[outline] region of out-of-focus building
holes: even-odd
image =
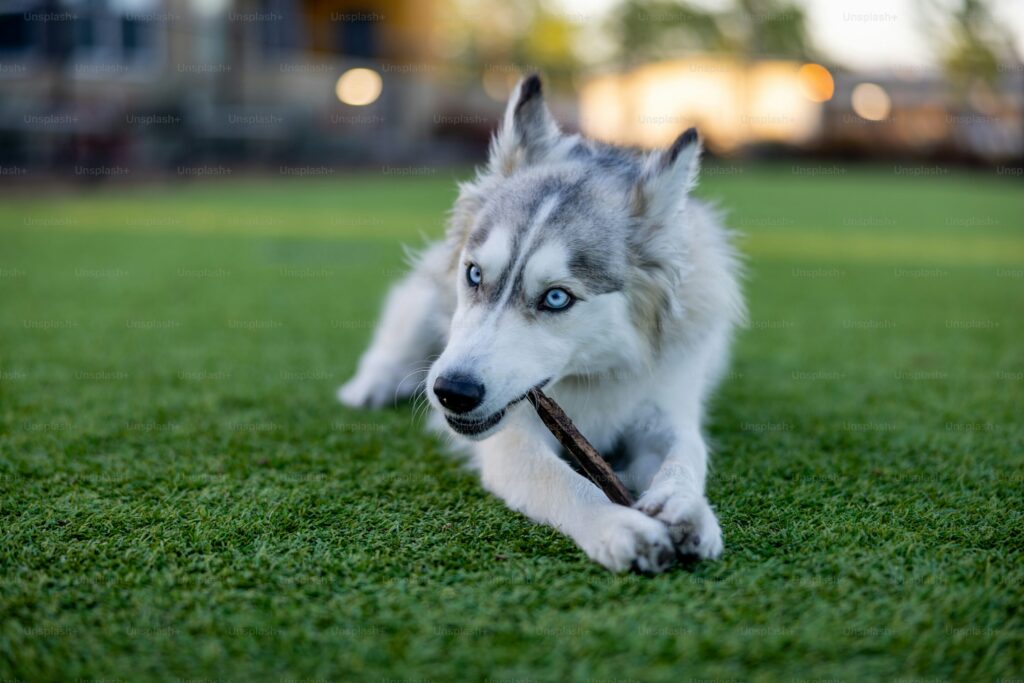
[[[773,142],[799,146],[813,140],[820,132],[823,99],[831,96],[831,78],[825,73],[826,82],[802,69],[802,63],[782,60],[743,61],[730,57],[699,56],[646,64],[626,72],[601,74],[585,80],[581,88],[580,119],[584,132],[601,139],[622,144],[652,147],[667,145],[687,126],[697,126],[711,148],[728,152],[756,142]]]
[[[546,54],[548,100],[562,124],[605,140],[644,147],[664,146],[689,125],[698,125],[712,151],[729,153],[750,150],[869,156],[939,157],[1015,163],[1024,158],[1024,69],[1018,63],[1002,70],[998,82],[961,93],[937,74],[858,74],[793,59],[756,58],[733,53],[695,54],[582,76],[555,68],[568,53],[546,50],[552,45],[571,45],[566,22],[555,17],[540,30],[528,22],[512,25],[521,12],[500,4],[483,14],[468,3],[451,0],[0,0],[0,166],[56,170],[125,167],[142,171],[237,166],[430,164],[477,159],[500,119],[504,99],[522,73],[539,69],[528,57]]]
[[[328,158],[366,162],[412,155],[428,136],[436,91],[431,82],[435,64],[439,0],[31,0],[9,0],[0,5],[0,161],[31,166],[66,167],[69,162],[114,164],[143,160],[166,166],[189,160],[220,159]],[[349,81],[349,89],[343,92],[338,81],[347,71],[369,68]]]
[[[868,155],[900,153],[921,158],[947,158],[958,157],[1000,163],[1012,163],[1024,159],[1024,73],[1019,69],[1008,69],[995,87],[977,87],[969,93],[959,93],[938,73],[841,73],[837,75],[836,95],[824,106],[821,144],[835,151],[853,151]]]
[[[687,126],[698,126],[711,150],[728,153],[756,146],[779,145],[827,154],[850,154],[867,157],[900,156],[959,158],[1005,163],[1024,157],[1024,71],[1008,68],[997,85],[962,96],[941,75],[916,72],[908,76],[854,73],[786,60],[742,60],[729,57],[706,55],[644,64],[622,72],[601,73],[584,79],[580,91],[580,120],[583,131],[605,141],[645,147],[667,146]]]

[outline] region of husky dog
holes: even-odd
[[[700,429],[706,400],[726,366],[732,330],[744,315],[736,257],[715,211],[688,195],[696,182],[701,146],[695,129],[686,130],[669,148],[642,155],[561,132],[544,103],[540,78],[531,75],[518,83],[491,144],[488,164],[461,188],[444,239],[419,254],[412,273],[391,290],[370,347],[361,358],[356,375],[338,390],[340,401],[351,407],[380,407],[423,386],[411,378],[431,364],[425,385],[427,398],[459,441],[469,447],[484,486],[515,509],[570,536],[589,557],[613,571],[661,572],[679,557],[717,558],[723,550],[722,531],[704,492],[709,452]],[[634,509],[615,504],[560,457],[560,447],[524,399],[534,387],[543,387],[601,453],[618,455],[613,462],[627,486],[640,495]]]

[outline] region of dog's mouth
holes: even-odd
[[[481,420],[465,420],[454,415],[446,414],[445,418],[449,426],[458,433],[464,436],[474,436],[487,431],[499,423],[506,413],[508,406]]]
[[[509,409],[526,399],[531,391],[543,388],[551,379],[547,378],[520,396],[512,400],[501,409],[483,419],[473,420],[465,419],[458,415],[448,413],[444,415],[449,426],[456,432],[464,436],[476,436],[484,433],[498,425]]]

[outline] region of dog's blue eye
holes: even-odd
[[[482,279],[482,273],[479,267],[475,264],[471,264],[467,267],[466,276],[467,280],[470,286],[475,287],[481,283]]]
[[[543,300],[542,307],[549,310],[565,310],[572,302],[572,297],[566,290],[558,288],[552,288],[545,293]]]

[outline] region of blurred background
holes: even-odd
[[[1024,0],[0,0],[0,572],[0,681],[666,681],[1022,681],[1024,632],[1024,420]],[[372,336],[385,291],[408,268],[402,248],[441,234],[460,181],[482,160],[515,80],[533,70],[544,73],[549,103],[565,129],[643,148],[666,144],[689,125],[700,127],[709,151],[696,195],[720,204],[745,259],[750,321],[708,419],[716,457],[708,486],[730,548],[722,561],[651,580],[605,575],[559,534],[505,508],[421,429],[422,408],[357,412],[333,401]]]
[[[605,140],[646,147],[665,144],[690,124],[700,127],[712,155],[900,159],[993,166],[1008,174],[1019,174],[1024,152],[1024,4],[1018,0],[906,0],[855,2],[806,0],[5,0],[0,3],[0,172],[5,179],[63,177],[83,182],[157,176],[207,177],[245,172],[324,176],[344,167],[376,167],[399,175],[479,161],[511,87],[522,74],[538,70],[547,77],[552,105],[563,126]]]

